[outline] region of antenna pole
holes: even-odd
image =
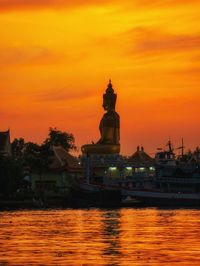
[[[182,158],[184,155],[184,142],[182,137],[182,146],[181,146]]]

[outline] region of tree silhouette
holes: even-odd
[[[61,146],[68,151],[71,150],[76,150],[77,147],[75,145],[75,139],[73,135],[73,134],[61,131],[56,128],[51,128],[50,126],[49,130],[48,139],[47,137],[43,144],[45,146],[48,148],[53,145],[56,146]]]
[[[12,154],[15,158],[21,158],[23,156],[23,152],[25,147],[25,142],[23,138],[18,138],[20,139],[15,138],[11,144]]]

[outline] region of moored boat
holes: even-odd
[[[136,200],[142,204],[153,206],[163,206],[174,207],[178,205],[179,206],[196,206],[200,207],[200,195],[198,194],[192,194],[184,193],[186,194],[176,193],[170,193],[156,192],[138,191],[134,191],[134,193],[131,193],[132,198],[128,201],[129,200],[124,200],[124,203],[133,202],[134,204],[135,200]],[[127,193],[127,191],[124,193],[130,197],[130,193]]]
[[[132,182],[132,187],[126,187],[122,189],[122,194],[125,202],[127,203],[127,197],[129,201],[136,200],[140,202],[141,204],[158,206],[162,205],[171,206],[171,207],[179,205],[180,206],[196,206],[200,207],[200,186],[199,163],[198,161],[192,164],[188,163],[188,161],[184,162],[176,158],[170,140],[167,145],[169,146],[169,151],[163,151],[156,153],[155,176],[137,179]],[[183,150],[182,152],[182,159],[183,157]]]

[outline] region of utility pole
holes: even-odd
[[[182,158],[184,155],[184,150],[185,146],[184,148],[184,142],[182,137],[182,141],[181,152]]]

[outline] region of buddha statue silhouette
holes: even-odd
[[[112,85],[111,80],[109,80],[109,83],[106,92],[103,96],[103,107],[106,112],[103,116],[100,122],[99,128],[101,136],[100,140],[95,144],[87,144],[82,146],[82,152],[86,154],[116,154],[120,152],[120,146],[119,142],[120,138],[120,118],[118,114],[115,110],[116,101],[117,97],[117,94],[115,94]]]

